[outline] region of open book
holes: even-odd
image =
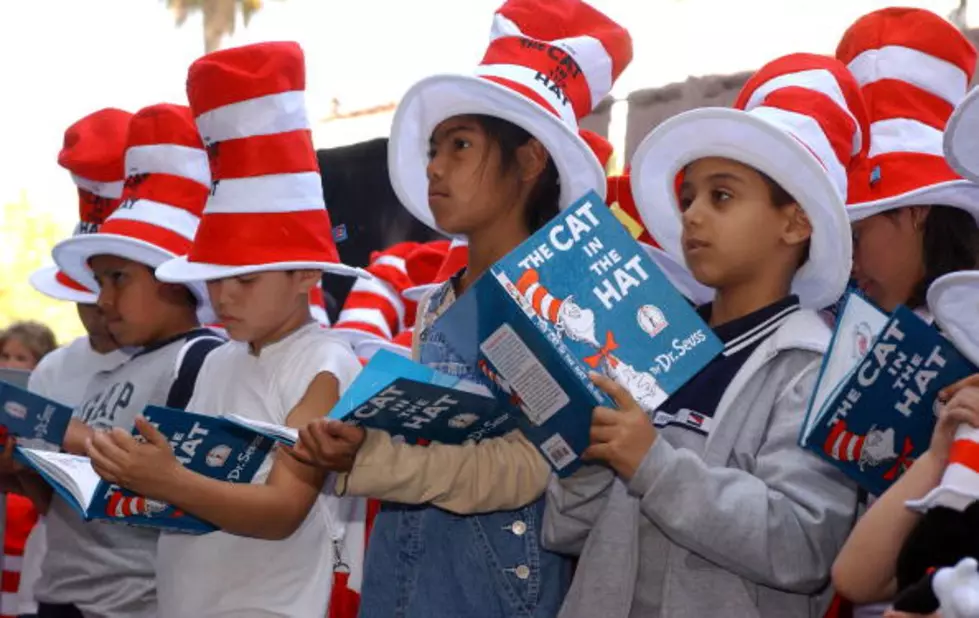
[[[799,443],[835,465],[873,495],[880,495],[927,449],[936,420],[936,397],[940,389],[978,371],[933,325],[901,305],[889,316],[858,294],[851,292],[843,308],[800,434]]]
[[[100,478],[87,457],[22,447],[18,446],[16,458],[36,470],[84,520],[100,520],[193,533],[202,533],[216,530],[215,526],[171,505],[136,494]],[[230,423],[225,419],[166,408],[151,406],[144,410],[145,417],[167,437],[178,460],[185,466],[205,476],[229,482],[246,483],[251,481],[273,445],[272,441],[262,435]]]

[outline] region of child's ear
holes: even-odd
[[[782,236],[784,242],[791,246],[796,246],[806,242],[812,237],[812,225],[808,216],[802,208],[796,202],[784,207],[785,223]]]
[[[160,292],[162,298],[168,303],[178,305],[187,305],[197,307],[197,300],[189,288],[181,284],[169,283],[161,283]]]
[[[532,138],[518,148],[516,152],[518,162],[522,181],[532,183],[545,171],[549,158],[549,154],[541,142]]]
[[[322,271],[305,269],[303,270],[297,270],[292,272],[293,279],[297,286],[298,290],[303,293],[307,293],[321,281],[323,275]]]

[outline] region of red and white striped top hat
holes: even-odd
[[[943,132],[954,109],[964,98],[976,65],[976,50],[966,37],[948,21],[926,10],[911,8],[886,8],[861,17],[845,32],[835,56],[847,65],[861,87],[871,121],[868,160],[852,170],[847,211],[852,220],[859,220],[887,210],[914,205],[944,205],[966,209],[979,219],[979,187],[962,179],[944,159]]]
[[[722,157],[745,164],[769,176],[797,200],[808,216],[813,227],[808,261],[796,274],[792,289],[806,308],[822,308],[830,305],[842,295],[851,272],[852,240],[844,204],[847,193],[847,173],[851,163],[866,154],[868,138],[866,110],[856,81],[840,62],[832,58],[809,54],[794,54],[774,60],[756,73],[742,89],[733,108],[702,108],[679,114],[659,125],[643,141],[632,158],[632,188],[643,223],[672,257],[685,263],[681,245],[682,223],[678,204],[677,179],[687,165],[705,157]]]
[[[975,328],[979,319],[979,271],[961,271],[940,277],[928,288],[927,303],[936,321],[955,346],[961,352],[973,363],[979,365],[979,331]],[[946,469],[939,485],[920,500],[907,502],[910,508],[924,512],[936,505],[963,511],[969,504],[979,499],[979,430],[964,422],[957,430]]]
[[[408,261],[409,274],[413,283],[412,287],[407,288],[403,294],[407,299],[417,302],[421,301],[425,294],[435,289],[456,275],[468,265],[468,244],[466,240],[461,238],[453,238],[449,245],[437,270],[431,277],[426,274],[428,263],[420,264],[418,255]]]
[[[587,129],[580,129],[579,134],[595,155],[603,169],[607,171],[611,159],[614,152],[614,148],[610,142],[602,136],[594,132]]]
[[[207,156],[188,107],[170,104],[160,104],[141,109],[130,121],[125,158],[126,177],[122,203],[106,220],[97,233],[72,237],[56,245],[53,252],[56,263],[70,276],[86,286],[97,287],[88,262],[91,257],[104,254],[122,257],[154,268],[190,250],[210,188],[210,174]],[[204,284],[188,285],[199,301],[201,321],[205,323],[213,321]]]
[[[954,170],[970,181],[979,183],[979,139],[975,139],[979,132],[979,87],[969,92],[957,107],[955,111],[949,120],[944,133],[943,150],[946,159]]]
[[[313,269],[344,275],[366,275],[362,270],[340,264],[330,219],[324,201],[318,164],[305,107],[305,66],[302,48],[293,42],[272,42],[223,50],[201,57],[190,66],[187,83],[188,100],[210,157],[213,186],[194,244],[187,256],[160,267],[157,274],[164,281],[205,281],[270,270]]]
[[[395,113],[389,143],[389,170],[395,193],[415,217],[437,229],[428,201],[428,180],[426,171],[430,139],[438,124],[458,115],[486,115],[507,120],[529,132],[544,145],[556,164],[561,183],[560,206],[564,209],[590,189],[604,196],[605,172],[579,133],[579,120],[591,112],[610,91],[614,82],[632,59],[632,40],[624,28],[581,0],[509,0],[495,13],[489,47],[473,75],[436,75],[418,82],[406,93]]]
[[[367,270],[374,278],[357,280],[345,300],[333,331],[344,338],[355,348],[365,339],[375,339],[390,340],[415,320],[416,303],[404,300],[402,293],[411,283],[406,271],[405,257],[420,245],[412,242],[404,242],[373,254]]]
[[[125,176],[124,159],[128,129],[132,114],[118,109],[106,108],[85,116],[66,130],[62,149],[59,154],[58,163],[70,172],[79,194],[79,221],[72,235],[95,233],[108,216],[119,204]],[[95,292],[70,278],[54,265],[34,271],[29,281],[36,290],[54,299],[84,304],[94,304],[98,298]]]
[[[538,270],[528,269],[523,272],[514,285],[517,290],[531,305],[535,313],[553,324],[558,324],[559,312],[563,299],[555,298],[540,281]]]
[[[331,323],[327,312],[322,282],[318,282],[316,286],[310,289],[309,296],[309,301],[310,313],[314,320],[324,326],[329,327]]]

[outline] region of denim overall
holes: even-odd
[[[376,519],[368,544],[361,598],[360,618],[549,618],[557,615],[570,581],[570,561],[541,548],[540,537],[545,502],[542,498],[518,510],[461,517],[434,507],[384,503]],[[418,314],[422,362],[445,373],[474,380],[479,379],[474,369],[454,359],[454,355],[443,342],[428,339],[428,328],[440,309],[454,298],[450,281],[435,292]]]

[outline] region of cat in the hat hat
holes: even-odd
[[[901,303],[920,313],[927,313],[926,292],[931,282],[947,273],[974,268],[979,250],[979,186],[961,175],[970,156],[956,147],[947,159],[943,155],[943,134],[957,105],[963,102],[975,72],[977,55],[974,45],[959,29],[935,13],[920,8],[888,7],[860,17],[843,34],[835,56],[846,65],[860,85],[870,118],[870,147],[866,158],[850,170],[847,214],[852,223],[854,241],[853,278],[856,285],[879,306],[889,312]],[[975,142],[971,136],[955,138],[955,145]]]
[[[507,0],[493,16],[489,47],[474,73],[430,76],[412,86],[398,105],[392,125],[388,161],[393,189],[410,212],[433,228],[467,243],[467,261],[422,298],[416,325],[417,361],[465,380],[487,383],[479,368],[459,359],[451,341],[441,340],[430,327],[439,314],[492,265],[589,190],[604,197],[606,186],[603,166],[580,133],[580,123],[608,93],[632,55],[631,39],[623,27],[581,0]],[[361,613],[370,616],[440,617],[477,616],[488,618],[521,615],[544,618],[556,615],[568,583],[569,565],[565,557],[542,549],[539,541],[544,506],[542,496],[550,476],[550,466],[538,450],[519,432],[467,445],[396,445],[381,432],[337,428],[331,440],[324,423],[315,423],[305,431],[320,432],[318,462],[340,473],[348,494],[382,497],[396,504],[378,514],[371,540],[372,561],[365,575]],[[486,548],[486,552],[441,551],[475,544]],[[426,560],[403,559],[424,552]],[[444,594],[448,590],[465,590],[465,594]],[[479,573],[492,574],[493,584]]]

